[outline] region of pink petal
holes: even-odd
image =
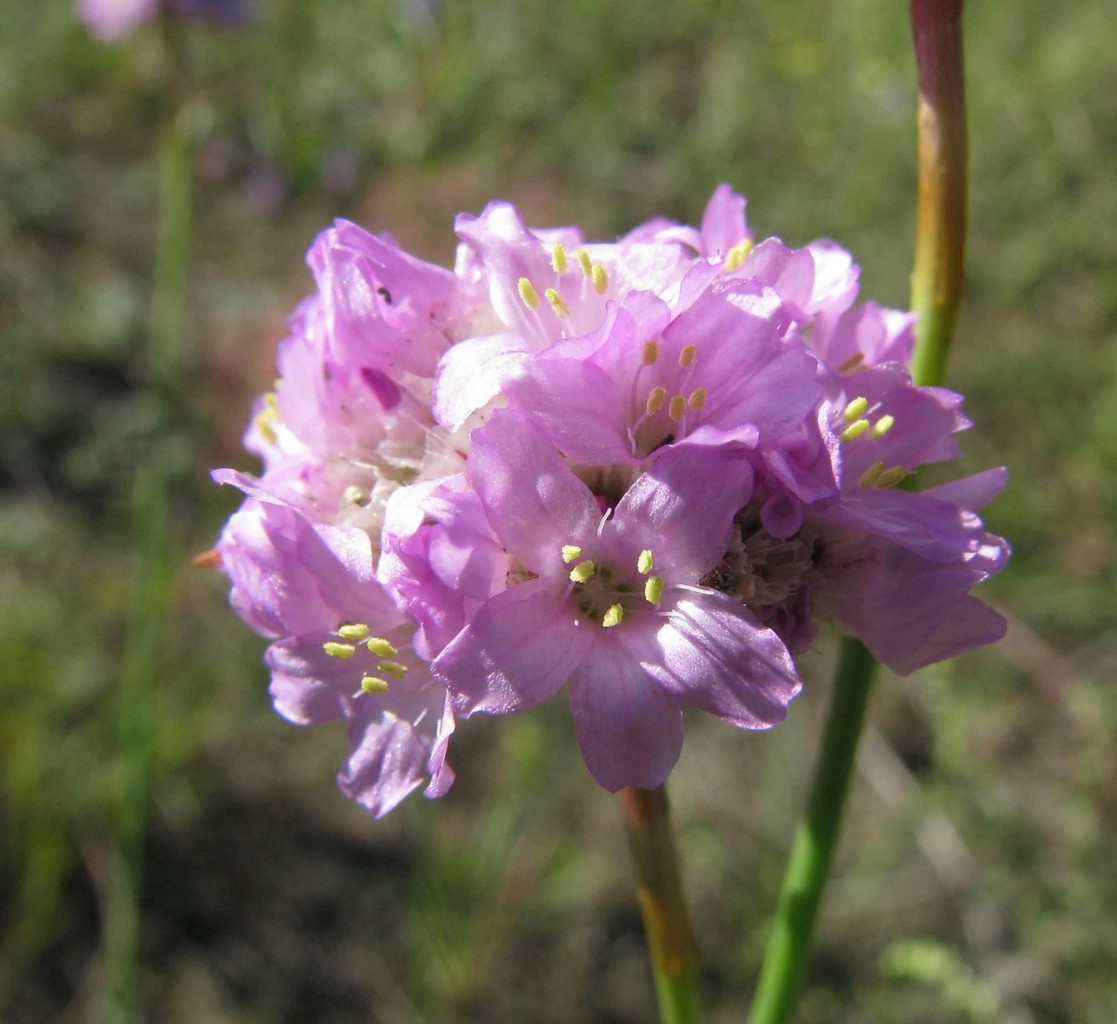
[[[541,427],[511,410],[497,410],[485,427],[473,433],[468,474],[504,547],[528,569],[539,574],[562,570],[562,546],[578,542],[595,531],[602,512],[588,488],[575,477]]]
[[[666,593],[661,610],[667,614],[656,632],[628,629],[621,639],[632,655],[668,694],[675,698],[712,713],[738,727],[762,730],[785,720],[787,705],[802,688],[791,657],[779,636],[759,623],[751,612],[726,595],[713,591],[683,588]]]
[[[674,581],[693,583],[722,559],[729,543],[734,515],[747,503],[752,492],[753,476],[750,463],[729,453],[692,446],[679,446],[666,450],[627,491],[616,508],[610,527],[627,551],[623,558],[634,565],[641,549],[652,549],[657,572],[667,572]]]
[[[707,205],[701,223],[701,236],[704,255],[709,256],[718,256],[723,259],[731,248],[744,240],[752,238],[747,226],[745,213],[747,202],[744,197],[734,192],[730,185],[723,183],[717,187]]]
[[[578,670],[570,685],[569,700],[582,755],[592,775],[607,790],[615,792],[627,785],[651,790],[662,784],[678,759],[683,739],[683,718],[680,706],[649,678],[647,673],[613,638],[598,635],[592,654]]]
[[[368,809],[377,818],[383,817],[421,784],[426,774],[429,743],[426,738],[418,735],[412,723],[386,713],[378,722],[354,722],[350,728],[352,747],[338,777],[339,787],[344,794]]]
[[[569,607],[551,583],[535,579],[497,594],[478,610],[469,623],[432,664],[432,671],[447,684],[455,699],[455,710],[467,717],[478,711],[500,714],[520,712],[542,703],[560,690],[584,656],[589,642],[587,629],[578,626]]]
[[[530,357],[521,338],[514,334],[503,333],[490,336],[466,339],[451,347],[439,364],[435,381],[432,403],[433,415],[437,421],[451,431],[459,429],[472,414],[492,402],[500,393],[502,386]]]

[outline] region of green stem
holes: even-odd
[[[838,838],[860,733],[864,722],[876,666],[872,657],[858,639],[843,639],[831,702],[807,810],[797,829],[756,994],[747,1024],[775,1024],[789,1020],[809,955],[815,922]]]
[[[942,382],[963,288],[966,222],[966,175],[967,153],[962,36],[962,0],[911,0],[911,17],[920,88],[918,123],[919,207],[911,301],[913,310],[919,314],[912,365],[913,380],[920,385],[938,385]]]
[[[104,1024],[127,1024],[137,1018],[136,993],[141,937],[140,931],[144,849],[143,840],[149,805],[157,723],[157,679],[169,597],[170,551],[167,512],[173,472],[169,433],[173,419],[172,403],[181,368],[189,267],[192,149],[178,103],[171,103],[162,129],[158,157],[159,208],[148,357],[148,386],[156,405],[156,417],[134,477],[132,503],[134,565],[122,670],[114,714],[115,736],[120,758],[120,774],[114,802],[114,848],[109,872],[104,942],[105,971]]]
[[[638,891],[653,971],[661,1024],[701,1024],[702,1014],[698,982],[700,966],[693,932],[686,906],[669,818],[669,808],[665,788],[661,787],[651,791],[632,788],[621,789],[619,796],[637,877]]]
[[[159,221],[155,259],[149,359],[152,384],[160,389],[165,412],[168,398],[177,387],[182,367],[190,263],[189,252],[192,211],[192,177],[193,145],[183,109],[177,105],[163,128],[160,144],[158,173]]]
[[[966,144],[961,14],[963,0],[911,0],[912,29],[919,75],[919,209],[911,304],[919,315],[912,364],[913,379],[918,386],[942,383],[963,285],[966,199]],[[876,667],[873,658],[858,640],[843,640],[834,691],[808,807],[794,841],[754,1003],[748,1019],[749,1024],[782,1024],[790,1018],[807,960],[818,910],[838,837],[841,820]]]

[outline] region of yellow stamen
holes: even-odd
[[[727,251],[723,265],[723,269],[728,272],[732,272],[741,266],[751,251],[753,244],[751,239],[743,239]]]
[[[551,263],[552,267],[557,274],[561,275],[566,272],[568,264],[567,256],[562,243],[556,242],[552,248]]]
[[[270,392],[263,396],[263,403],[254,417],[253,424],[264,436],[269,443],[274,444],[277,440],[275,427],[280,423],[280,417],[278,411],[276,393]]]
[[[908,474],[905,468],[898,465],[890,468],[879,474],[875,482],[875,486],[882,488],[889,488],[895,486],[905,478]]]
[[[854,399],[848,403],[843,412],[843,419],[850,424],[861,418],[869,406],[868,399],[862,396]]]
[[[688,398],[687,403],[692,410],[700,410],[706,404],[707,396],[706,388],[697,388],[692,392]]]
[[[525,277],[521,277],[518,281],[518,289],[521,299],[526,307],[530,310],[536,309],[539,304],[539,297],[532,283]]]
[[[838,367],[838,371],[842,373],[846,373],[851,371],[860,365],[864,360],[864,354],[861,352],[856,352],[841,363]]]
[[[654,605],[658,605],[661,599],[664,587],[664,582],[662,576],[655,575],[648,578],[645,584],[644,596],[647,601]]]
[[[550,288],[545,291],[545,296],[553,309],[557,317],[562,318],[569,315],[570,311],[563,301],[557,290],[553,288]]]
[[[398,649],[386,639],[379,637],[370,637],[366,643],[366,647],[370,652],[378,657],[385,658],[391,658],[398,655]]]
[[[639,572],[644,575],[648,574],[652,570],[654,563],[652,550],[648,549],[643,549],[638,557],[637,567]]]
[[[578,545],[564,545],[561,550],[563,561],[568,564],[576,560],[581,556],[582,550]]]
[[[646,414],[653,417],[662,407],[666,399],[666,391],[664,387],[658,386],[650,390],[646,403]]]
[[[853,440],[869,429],[870,425],[868,419],[859,419],[854,422],[839,435],[841,442],[848,442]]]
[[[338,628],[338,634],[342,639],[360,641],[366,639],[369,635],[370,631],[368,626],[364,624],[346,624]]]
[[[883,461],[876,461],[867,469],[862,473],[857,482],[859,486],[867,488],[873,486],[876,482],[885,468]]]
[[[574,582],[579,584],[584,583],[594,576],[596,569],[594,562],[591,560],[584,560],[576,565],[569,573],[569,578]]]
[[[645,341],[643,348],[642,361],[644,365],[652,365],[657,361],[659,353],[659,346],[657,342],[653,340]]]
[[[693,364],[696,358],[697,352],[695,344],[687,344],[681,351],[678,360],[680,367],[686,368]]]
[[[685,412],[686,404],[686,400],[684,396],[680,395],[675,395],[670,400],[668,407],[668,415],[671,420],[675,422],[680,421]]]
[[[584,248],[579,248],[575,253],[575,257],[579,264],[584,274],[587,278],[591,278],[593,272],[592,263],[588,254]]]
[[[369,675],[364,675],[361,680],[361,688],[365,693],[374,694],[382,694],[388,692],[390,688],[389,683],[385,679]]]
[[[607,289],[608,284],[607,273],[603,265],[599,264],[594,264],[591,271],[592,281],[595,289],[599,295],[604,295]]]
[[[344,659],[350,659],[354,654],[356,649],[354,645],[332,641],[328,641],[323,644],[323,649],[328,655]]]
[[[370,498],[369,494],[356,485],[348,485],[343,492],[343,500],[350,505],[359,507],[363,507],[368,504]]]
[[[376,667],[378,671],[397,678],[402,678],[408,671],[407,666],[395,661],[385,660],[378,662]]]
[[[870,432],[870,438],[874,440],[881,438],[890,431],[893,426],[895,421],[892,415],[886,414],[876,421]]]
[[[610,628],[617,626],[623,621],[624,615],[624,608],[618,603],[609,607],[606,611],[603,617],[602,622],[603,627]]]

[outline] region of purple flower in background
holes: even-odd
[[[132,31],[136,26],[154,17],[159,11],[159,0],[76,0],[76,14],[93,36],[101,40],[110,41],[122,38]]]
[[[172,15],[177,16],[235,23],[243,22],[248,16],[248,0],[76,0],[75,9],[77,17],[85,24],[91,35],[105,41],[114,41],[124,37],[140,24],[155,17],[163,10]]]
[[[565,689],[585,763],[604,788],[661,784],[680,755],[683,705],[701,708],[742,729],[762,729],[782,721],[801,684],[793,660],[826,621],[856,635],[891,668],[904,673],[999,637],[1004,622],[970,591],[1006,564],[1008,545],[985,530],[977,512],[1005,483],[999,469],[917,493],[896,486],[922,466],[958,457],[955,434],[969,426],[954,392],[911,384],[912,315],[858,300],[859,270],[846,250],[824,239],[795,250],[776,238],[754,242],[741,197],[721,185],[696,228],[658,218],[612,243],[589,243],[576,227],[532,230],[507,202],[456,221],[461,242],[452,272],[409,256],[392,240],[341,221],[318,237],[307,257],[318,288],[296,311],[278,354],[279,381],[256,405],[245,445],[265,461],[260,479],[226,470],[216,475],[249,495],[218,545],[238,613],[273,642],[267,656],[276,707],[295,722],[347,721],[351,751],[340,776],[343,790],[380,815],[429,776],[428,795],[441,795],[453,779],[444,758],[455,715],[524,712]]]

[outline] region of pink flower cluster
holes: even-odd
[[[318,290],[299,307],[279,351],[277,389],[259,399],[245,444],[266,463],[260,478],[225,469],[213,475],[248,495],[218,543],[236,611],[272,643],[266,654],[276,709],[295,723],[345,720],[351,745],[339,779],[343,792],[381,816],[429,777],[426,794],[442,795],[454,780],[445,755],[457,718],[525,711],[565,689],[585,763],[602,786],[655,788],[667,777],[681,750],[684,705],[693,705],[747,730],[773,726],[802,686],[792,656],[811,643],[818,621],[832,620],[901,674],[1000,637],[1004,622],[969,591],[1004,565],[1009,547],[984,529],[976,511],[1004,486],[1002,469],[916,493],[896,486],[921,465],[957,457],[955,434],[968,426],[957,394],[911,382],[912,316],[857,300],[858,270],[845,250],[826,240],[793,250],[774,237],[754,245],[742,198],[723,185],[714,192],[698,229],[656,219],[611,244],[587,243],[576,228],[530,230],[507,202],[458,218],[459,251],[453,271],[430,265],[346,221],[322,233],[308,253]]]

